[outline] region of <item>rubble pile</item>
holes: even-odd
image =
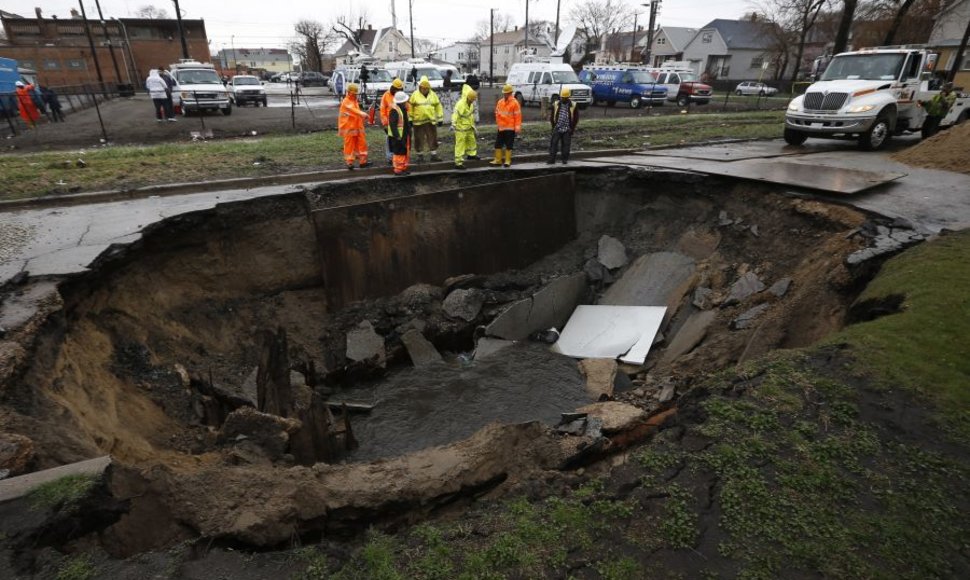
[[[892,155],[892,159],[909,165],[933,169],[939,169],[970,174],[970,123],[964,122],[956,126],[943,131],[932,137],[912,147],[907,148]]]

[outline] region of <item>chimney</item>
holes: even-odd
[[[35,7],[35,12],[37,19],[43,19],[42,13],[42,9],[39,7]]]
[[[369,23],[368,26],[368,30],[373,30],[373,28],[372,24]]]
[[[70,10],[71,18],[74,19],[81,19],[81,15],[79,11],[75,8],[71,8]]]

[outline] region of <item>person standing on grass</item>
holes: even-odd
[[[946,82],[942,87],[939,93],[934,96],[925,106],[925,110],[927,115],[922,130],[922,138],[926,139],[936,134],[939,130],[939,125],[956,101],[956,95],[952,93],[953,85],[951,82]]]
[[[345,162],[348,170],[353,170],[355,158],[359,160],[359,167],[364,168],[372,165],[368,160],[368,151],[364,121],[368,114],[360,108],[358,101],[359,86],[351,82],[347,87],[346,96],[341,102],[338,120],[338,133],[343,139],[344,143],[343,150]]]
[[[15,84],[15,91],[20,115],[29,128],[35,128],[37,122],[40,117],[40,113],[34,102],[32,95],[32,86],[28,85],[22,81],[18,80]]]
[[[387,133],[389,138],[389,142],[393,155],[393,172],[395,176],[409,175],[409,161],[411,126],[407,104],[409,97],[403,90],[394,94],[394,101],[391,107],[388,117]]]
[[[475,125],[475,103],[478,93],[466,86],[463,90],[463,96],[456,105],[452,113],[452,129],[455,133],[455,169],[464,170],[464,159],[481,159],[477,154],[477,131]]]
[[[571,148],[571,138],[578,123],[578,107],[570,100],[571,92],[569,88],[562,88],[560,95],[560,99],[554,103],[550,118],[552,129],[552,134],[550,142],[550,156],[546,163],[554,165],[557,152],[561,149],[561,164],[567,164]]]
[[[164,80],[160,75],[158,69],[151,69],[145,85],[153,102],[157,122],[163,122],[163,111],[167,112],[167,95],[168,87]]]
[[[395,78],[392,82],[391,87],[386,91],[382,97],[379,112],[382,127],[389,136],[388,126],[390,110],[394,104],[395,94],[403,89],[403,81],[399,78]],[[393,155],[390,144],[390,135],[385,141],[385,155],[388,165],[392,165],[392,159]]]
[[[510,167],[514,142],[515,138],[521,131],[522,117],[520,104],[513,94],[513,87],[509,84],[505,84],[503,88],[503,97],[496,103],[495,114],[497,129],[497,134],[495,146],[495,158],[490,162],[490,166],[496,166]]]
[[[409,103],[414,137],[414,147],[417,153],[417,162],[424,162],[424,152],[430,151],[431,162],[438,161],[438,146],[437,127],[442,124],[444,116],[443,107],[437,95],[431,88],[430,82],[427,76],[422,76],[419,83],[419,90],[412,93]]]

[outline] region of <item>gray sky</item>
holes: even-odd
[[[292,36],[292,23],[302,18],[311,18],[326,23],[334,17],[362,7],[366,9],[371,23],[376,27],[391,25],[391,0],[285,0],[279,4],[264,0],[180,0],[184,18],[204,18],[213,53],[234,43],[235,47],[283,47]],[[490,7],[511,15],[520,26],[524,21],[526,0],[413,0],[415,37],[426,38],[445,44],[470,37],[478,20],[488,20]],[[658,21],[660,25],[699,27],[716,18],[739,18],[750,5],[750,0],[663,0]],[[78,7],[78,0],[0,0],[0,9],[26,16],[33,16],[35,6],[42,6],[45,16],[69,17],[69,9]],[[140,7],[151,4],[174,15],[172,0],[101,0],[101,6],[106,18],[131,16]],[[555,21],[556,0],[529,0],[530,20],[543,19]],[[396,0],[398,27],[408,34],[408,0]],[[648,9],[640,4],[648,0],[628,0],[628,5],[641,11],[640,23],[645,24]],[[567,22],[570,8],[580,0],[561,0],[561,22]],[[94,0],[84,0],[89,18],[97,16]]]

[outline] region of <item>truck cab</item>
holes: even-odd
[[[435,64],[427,62],[422,59],[411,59],[413,60],[386,63],[383,68],[388,71],[393,78],[400,78],[405,84],[405,90],[410,92],[417,89],[417,85],[421,78],[425,76],[428,78],[432,89],[440,89],[443,85],[443,77],[439,69]]]
[[[659,85],[663,85],[667,90],[667,99],[676,103],[681,106],[686,106],[690,104],[708,104],[712,97],[712,87],[700,81],[697,75],[687,62],[664,63],[661,67],[650,69],[656,78]]]
[[[193,112],[202,112],[208,110],[220,110],[226,117],[232,113],[232,102],[230,94],[212,64],[183,59],[177,63],[170,65],[170,72],[176,81],[177,85],[173,91],[173,100],[180,105],[183,115],[187,115]]]
[[[892,136],[921,130],[927,115],[921,103],[929,100],[939,91],[931,87],[937,55],[920,46],[895,46],[864,49],[835,55],[828,64],[818,81],[809,86],[804,94],[791,100],[786,114],[784,136],[789,144],[800,145],[809,137],[856,139],[863,150],[876,150],[885,146]],[[957,101],[939,126],[944,127],[966,119],[967,97],[958,96]]]
[[[368,76],[366,87],[361,87],[363,94],[359,100],[365,103],[370,103],[379,101],[382,95],[390,89],[393,79],[389,71],[374,64],[367,64]],[[344,97],[347,85],[351,83],[361,84],[360,77],[361,65],[339,65],[331,77],[329,84],[330,92],[340,98]]]
[[[585,66],[578,76],[580,81],[591,86],[593,93],[593,102],[605,102],[611,106],[618,102],[628,102],[631,108],[637,109],[645,104],[657,106],[663,105],[667,98],[667,88],[657,84],[656,78],[647,68],[634,65],[620,66],[593,66]]]

